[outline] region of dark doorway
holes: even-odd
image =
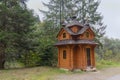
[[[86,48],[87,60],[87,66],[91,66],[91,60],[90,55],[91,57],[90,52],[90,48]]]
[[[75,46],[73,49],[73,56],[74,60],[73,64],[75,69],[77,69],[79,64],[79,49],[80,51],[79,46]]]

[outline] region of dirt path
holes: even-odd
[[[95,72],[86,72],[81,74],[77,73],[73,74],[67,74],[63,75],[63,74],[57,76],[54,80],[120,80],[120,67],[114,67],[116,68],[111,68],[105,69]]]

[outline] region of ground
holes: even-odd
[[[120,80],[120,67],[113,67],[101,69],[96,72],[74,72],[64,71],[56,68],[46,67],[36,67],[34,68],[30,68],[16,69],[4,70],[0,70],[0,80]]]
[[[53,80],[120,80],[120,67],[116,67],[112,68],[107,68],[99,71],[93,72],[85,72],[81,74],[78,73],[76,74],[65,75],[63,74],[58,76]]]

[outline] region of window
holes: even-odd
[[[89,38],[89,32],[86,32],[86,37]]]
[[[66,38],[66,33],[63,33],[63,38]]]
[[[66,59],[66,50],[64,50],[63,53],[63,59]]]

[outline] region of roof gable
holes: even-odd
[[[65,27],[61,28],[61,29],[57,35],[58,38],[58,34],[59,35],[65,30],[68,34],[73,35],[75,35],[75,33],[71,31],[71,29],[67,27]]]
[[[84,29],[80,31],[80,34],[82,34],[87,31],[88,31],[93,34],[94,34],[94,33],[90,26],[85,26],[87,27],[83,28]]]
[[[70,34],[68,30],[64,28],[61,28],[61,29],[57,35],[57,37],[63,33],[64,31],[69,34]]]

